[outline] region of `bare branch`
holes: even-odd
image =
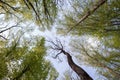
[[[27,2],[25,1],[27,0],[23,0],[28,9],[30,9],[30,8]]]
[[[5,12],[0,13],[3,14],[4,14],[8,13],[14,16],[19,19],[19,17],[15,14],[10,11],[10,10],[5,8],[5,6],[1,5],[0,5]]]
[[[12,29],[10,28],[18,27],[18,25],[22,20],[21,21],[17,23],[17,24],[5,29],[1,31],[0,32],[1,33],[5,32],[6,31]]]
[[[60,55],[62,52],[63,54],[63,46],[60,40],[58,39],[57,38],[55,42],[53,41],[45,40],[53,45],[50,46],[51,49],[57,51],[57,55],[56,53],[55,57],[52,58],[57,58],[59,54]]]
[[[3,36],[1,34],[0,37],[4,38],[3,39],[7,40],[8,39]]]
[[[1,0],[0,1],[0,3],[7,5],[7,6],[15,11],[16,11],[16,8],[5,2]]]
[[[63,52],[59,52],[54,58],[57,58],[58,56],[59,55]]]
[[[53,41],[51,41],[47,40],[47,42],[51,43],[53,46],[50,47],[54,50],[61,50],[59,51],[63,50],[63,46],[61,42],[59,42],[61,41],[56,39],[56,43]]]
[[[59,50],[60,51],[55,57],[55,58],[60,54],[62,53],[67,56],[68,63],[69,65],[72,69],[72,70],[76,72],[81,79],[82,80],[93,80],[85,70],[84,70],[76,64],[74,62],[71,55],[63,49],[63,46],[61,42],[59,42],[61,41],[56,39],[56,43],[52,41],[48,41],[51,43],[52,43],[55,48],[53,49],[55,50]]]
[[[14,26],[12,26],[8,28],[1,31],[0,32],[1,33],[2,33],[14,27],[16,27],[16,25]]]

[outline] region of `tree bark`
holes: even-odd
[[[72,58],[70,54],[63,50],[61,52],[65,54],[67,57],[68,63],[71,68],[77,73],[81,80],[93,80],[85,70],[84,70],[73,62]]]

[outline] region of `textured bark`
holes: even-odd
[[[84,70],[73,62],[71,55],[63,50],[61,52],[65,54],[67,57],[68,63],[71,68],[77,73],[81,80],[93,80],[85,70]]]
[[[72,59],[72,56],[67,52],[63,49],[63,46],[61,42],[59,41],[61,40],[56,40],[56,43],[52,41],[47,41],[53,44],[53,46],[51,46],[51,49],[58,51],[58,53],[55,57],[55,58],[60,54],[62,53],[67,56],[68,63],[69,65],[72,69],[72,70],[76,72],[80,78],[80,80],[93,80],[89,75],[87,72],[77,65],[76,65]]]

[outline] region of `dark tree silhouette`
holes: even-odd
[[[8,23],[5,27],[1,28],[0,29],[0,38],[2,38],[6,40],[8,39],[1,34],[13,28],[17,27],[18,28],[19,27],[19,23],[23,21],[21,19],[19,22],[14,25],[13,25],[9,27],[8,28]]]
[[[52,41],[48,41],[54,45],[50,47],[54,50],[56,50],[60,52],[54,57],[56,57],[60,54],[62,53],[67,56],[68,63],[69,65],[72,69],[74,71],[77,73],[81,80],[93,80],[86,71],[76,64],[74,62],[71,55],[63,49],[63,46],[59,40],[56,40],[56,43]]]

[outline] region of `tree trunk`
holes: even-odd
[[[71,68],[77,73],[81,80],[93,80],[86,71],[85,71],[80,67],[73,62],[71,55],[63,50],[62,51],[67,57],[68,63]]]

